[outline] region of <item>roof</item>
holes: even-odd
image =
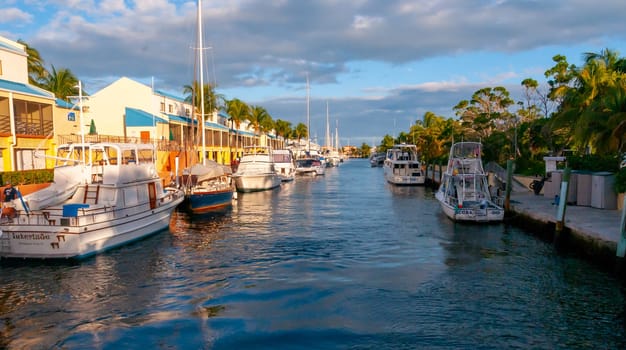
[[[126,127],[139,127],[152,126],[156,123],[169,124],[166,120],[153,114],[135,108],[125,107],[126,123]]]
[[[175,100],[182,102],[186,102],[184,98],[183,97],[174,95],[170,93],[165,92],[161,90],[154,90],[155,94],[159,95]]]
[[[26,55],[26,52],[20,47],[13,45],[10,44],[4,41],[0,41],[0,48],[6,49],[13,52],[23,55]]]
[[[54,99],[54,94],[50,92],[37,87],[36,86],[12,81],[4,80],[0,79],[0,90],[4,90],[32,95],[40,97],[49,98]]]
[[[58,98],[55,100],[57,108],[58,107],[68,109],[79,110],[79,106],[59,98]]]
[[[188,124],[191,122],[191,118],[184,116],[177,115],[171,114],[165,114],[168,118],[170,121],[174,121],[183,123]],[[195,120],[194,119],[194,124],[196,124]]]

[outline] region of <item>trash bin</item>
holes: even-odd
[[[613,189],[613,185],[615,180],[615,175],[610,172],[597,172],[592,174],[591,207],[603,209],[617,209],[617,196]]]
[[[577,187],[576,194],[577,192],[576,201],[576,205],[581,206],[591,206],[591,200],[592,178],[592,173],[588,171],[577,171]]]

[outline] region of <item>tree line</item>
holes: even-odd
[[[573,162],[595,159],[607,170],[616,170],[621,156],[626,152],[626,60],[613,50],[605,49],[598,53],[583,53],[583,63],[580,67],[569,63],[564,55],[557,55],[552,58],[554,66],[544,72],[547,83],[541,86],[536,80],[529,78],[522,80],[523,96],[522,101],[513,101],[507,89],[501,86],[483,88],[474,92],[470,99],[461,101],[453,107],[457,118],[447,118],[428,112],[405,132],[400,133],[396,139],[386,134],[377,148],[382,152],[397,143],[405,142],[417,144],[424,161],[432,164],[447,159],[449,147],[453,141],[482,141],[485,161],[495,161],[502,165],[509,159],[515,159],[519,171],[531,173],[543,173],[543,156],[569,153]]]

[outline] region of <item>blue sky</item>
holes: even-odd
[[[392,0],[386,1],[364,0],[247,0],[213,1],[203,0],[203,20],[207,79],[218,84],[217,91],[229,99],[236,97],[250,104],[264,106],[274,119],[306,124],[306,75],[310,76],[311,112],[311,134],[323,143],[328,100],[332,129],[338,124],[341,144],[377,144],[385,134],[396,135],[429,111],[445,117],[454,117],[452,107],[482,87],[505,86],[515,100],[521,100],[520,82],[526,78],[533,78],[545,85],[544,71],[553,66],[552,57],[558,54],[565,55],[571,64],[580,64],[583,52],[599,52],[606,47],[626,56],[626,2],[622,0],[544,0]],[[182,86],[191,82],[193,71],[197,1],[176,0],[0,0],[0,35],[13,40],[22,39],[40,51],[48,67],[69,68],[82,80],[87,91],[94,92],[124,75],[150,85],[154,77],[155,88],[182,95]]]

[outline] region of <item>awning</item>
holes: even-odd
[[[142,127],[153,126],[157,123],[168,124],[168,121],[162,118],[150,113],[135,108],[125,107],[126,121],[126,127]]]

